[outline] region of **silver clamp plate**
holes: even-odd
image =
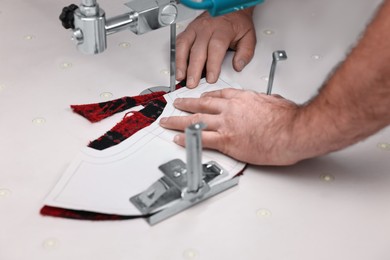
[[[146,216],[149,224],[153,225],[190,207],[225,190],[238,184],[239,178],[237,177],[223,181],[217,181],[227,176],[227,172],[216,161],[211,161],[205,164],[201,164],[201,130],[206,126],[202,124],[194,124],[186,129],[186,139],[187,165],[180,159],[172,160],[158,167],[165,175],[144,191],[130,198],[130,200],[141,213]]]

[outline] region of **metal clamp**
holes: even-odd
[[[227,173],[218,163],[211,161],[205,164],[201,164],[201,153],[202,149],[201,140],[201,132],[206,126],[201,123],[197,123],[186,128],[186,147],[187,165],[180,159],[171,160],[158,168],[163,172],[164,176],[154,183],[145,191],[130,198],[131,201],[143,215],[147,216],[146,219],[151,226],[219,193],[232,187],[238,184],[239,178],[236,177],[225,181],[216,183],[218,179],[225,177]]]
[[[141,95],[143,95],[161,91],[163,91],[167,93],[172,92],[176,90],[176,37],[177,39],[176,32],[176,23],[174,23],[170,25],[170,83],[169,87],[163,86],[157,86],[149,88],[146,89],[141,92]]]
[[[73,32],[72,37],[80,51],[86,54],[97,54],[103,52],[107,47],[107,36],[124,30],[129,30],[138,35],[170,25],[174,24],[179,21],[187,19],[193,16],[194,12],[189,10],[175,0],[133,0],[125,4],[129,8],[128,12],[111,18],[107,18],[103,9],[99,7],[97,0],[82,0],[78,9],[72,9],[73,15],[65,28],[72,28]],[[64,19],[69,18],[67,15]]]

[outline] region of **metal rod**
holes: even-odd
[[[176,90],[176,23],[174,23],[170,25],[170,92],[172,92]]]
[[[272,54],[272,58],[273,58],[272,62],[269,76],[268,80],[267,93],[265,94],[270,95],[271,95],[274,78],[276,69],[277,62],[280,61],[285,60],[287,59],[287,55],[285,51],[281,50],[277,51],[274,51]]]
[[[268,82],[267,91],[267,95],[271,95],[273,83],[276,67],[277,61],[274,59],[273,59],[270,71]]]
[[[187,184],[187,192],[196,192],[202,187],[203,183],[203,171],[201,157],[202,148],[201,135],[201,131],[205,128],[205,124],[201,123],[197,123],[190,126],[186,128],[185,132],[186,140],[186,146],[187,168],[187,175],[188,179]]]
[[[108,35],[124,30],[128,29],[132,26],[135,26],[137,22],[137,17],[134,12],[130,12],[125,14],[113,17],[107,20],[106,21],[105,30],[106,28],[106,34]]]

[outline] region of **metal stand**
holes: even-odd
[[[107,46],[107,36],[125,30],[129,30],[138,35],[146,33],[170,25],[170,87],[160,86],[146,89],[140,94],[146,94],[159,91],[170,92],[174,91],[176,87],[176,23],[195,16],[195,12],[183,6],[180,1],[172,0],[132,0],[125,4],[130,10],[125,13],[108,19],[103,9],[99,7],[97,0],[81,0],[80,6],[72,5],[63,8],[60,19],[65,29],[72,29],[72,37],[79,51],[86,54],[97,54],[106,50]]]
[[[285,51],[281,50],[277,51],[274,51],[272,55],[273,59],[270,71],[268,82],[267,91],[267,95],[271,95],[273,83],[276,67],[278,61],[286,60],[287,59],[287,55]]]
[[[167,163],[160,166],[159,168],[165,175],[143,192],[129,199],[139,210],[143,214],[149,217],[145,218],[151,226],[174,215],[192,206],[213,196],[238,184],[239,178],[237,177],[215,184],[216,180],[227,175],[227,172],[217,163],[212,161],[202,165],[201,160],[201,153],[202,149],[201,140],[201,132],[206,126],[201,123],[197,123],[186,128],[186,144],[187,166],[181,159],[175,159]]]
[[[158,86],[150,88],[147,89],[141,92],[141,95],[146,94],[154,93],[155,92],[163,91],[167,93],[172,92],[176,90],[176,23],[174,23],[170,25],[170,86],[168,87],[162,86]]]

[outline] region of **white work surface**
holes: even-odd
[[[238,186],[152,227],[142,219],[119,221],[97,222],[73,220],[41,216],[39,212],[45,198],[80,149],[112,127],[124,114],[119,114],[96,125],[71,112],[69,105],[95,102],[136,94],[148,87],[169,83],[169,29],[165,28],[139,37],[125,31],[108,37],[108,51],[100,55],[89,56],[79,53],[69,39],[71,34],[61,27],[58,17],[62,7],[71,4],[66,0],[0,0],[0,248],[0,260],[41,259],[138,259],[246,259],[284,260],[321,259],[388,260],[390,256],[390,128],[385,129],[365,141],[342,151],[287,167],[248,167]],[[222,72],[243,87],[264,92],[271,62],[271,53],[278,49],[286,49],[289,59],[278,64],[273,91],[301,104],[314,95],[336,63],[342,60],[369,20],[380,0],[269,0],[255,11],[258,40],[255,58],[242,73],[235,73],[231,67],[231,53],[226,57]],[[99,2],[109,17],[125,12],[126,8],[121,1],[104,0]],[[178,24],[178,31],[182,31],[185,24]]]

